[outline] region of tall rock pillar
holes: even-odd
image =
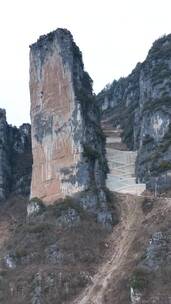
[[[47,203],[51,203],[60,198],[82,191],[89,190],[92,186],[99,189],[104,186],[105,176],[104,139],[100,128],[99,115],[92,92],[92,81],[88,74],[84,71],[81,52],[74,42],[70,32],[63,29],[59,29],[45,36],[41,36],[37,42],[30,47],[30,84],[31,106],[32,136],[33,166],[31,193],[31,197],[38,197]]]

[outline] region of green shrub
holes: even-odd
[[[163,59],[167,60],[171,58],[171,48],[170,43],[166,45],[163,45],[163,44],[166,40],[165,36],[164,38],[161,39],[156,41],[153,45],[152,49],[150,50],[149,54],[151,58],[151,59],[160,60],[161,60],[162,57]]]
[[[103,131],[99,126],[95,126],[97,136],[98,136],[103,140],[107,139],[106,138],[106,137]]]
[[[79,101],[82,105],[83,106],[83,110],[85,110],[84,114],[87,115],[87,109],[90,104],[95,103],[95,97],[94,95],[90,95],[88,91],[87,92],[87,88],[83,88],[79,89],[76,88],[76,96]]]
[[[82,60],[82,53],[79,48],[74,42],[73,44],[73,48],[72,51],[73,49],[73,54],[75,58]]]
[[[36,197],[32,197],[34,198],[31,198],[30,203],[33,202],[35,202],[39,204],[40,206],[45,207],[44,203],[43,202],[40,198]]]
[[[144,139],[143,138],[143,143],[141,144],[146,145],[150,143],[153,143],[154,141],[154,140],[150,135],[146,135]]]
[[[92,146],[84,145],[83,144],[83,149],[84,149],[83,153],[83,157],[85,157],[91,160],[99,159],[100,157],[99,152],[91,147]]]
[[[153,67],[152,72],[152,82],[155,84],[162,82],[165,78],[170,78],[171,74],[171,72],[167,63],[161,62],[158,63]]]
[[[92,88],[93,81],[87,72],[84,72],[82,82],[83,87],[91,92]]]
[[[27,250],[23,247],[17,247],[15,251],[15,254],[16,258],[20,258],[26,256],[27,256]]]
[[[171,170],[171,162],[163,160],[159,165],[159,169],[162,171]]]
[[[159,151],[163,153],[167,151],[171,144],[171,138],[170,140],[166,140],[166,141],[161,143],[158,148]]]
[[[157,98],[154,100],[150,100],[146,103],[144,107],[143,112],[151,110],[152,111],[162,110],[161,109],[161,107],[164,106],[171,107],[171,97],[169,96],[165,96],[161,98]]]
[[[144,214],[147,214],[152,211],[154,203],[153,200],[152,200],[149,198],[144,198],[143,202],[142,200],[142,205],[141,206]]]
[[[52,225],[48,223],[44,222],[40,222],[42,223],[36,223],[38,224],[34,223],[29,224],[25,227],[26,231],[26,232],[31,233],[38,233],[47,232],[51,230],[52,229]]]
[[[148,287],[149,283],[149,279],[148,274],[145,270],[141,269],[137,269],[134,273],[131,280],[131,286],[132,288],[137,290],[142,291]]]
[[[153,151],[150,157],[150,160],[153,161],[157,160],[160,157],[162,157],[162,153],[166,152],[171,145],[171,123],[168,128],[168,129],[167,133],[166,133],[161,141],[158,146],[156,146],[154,153]]]
[[[48,213],[54,216],[57,218],[61,216],[63,212],[67,211],[69,209],[73,209],[81,216],[79,217],[84,217],[85,213],[85,211],[80,207],[79,202],[75,199],[71,197],[67,196],[65,198],[60,201],[55,202],[53,205],[47,207]]]

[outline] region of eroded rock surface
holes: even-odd
[[[81,191],[85,191],[94,187],[100,189],[104,186],[105,175],[104,140],[101,131],[99,121],[99,114],[97,109],[92,91],[92,81],[88,74],[84,71],[81,52],[74,42],[72,36],[68,30],[59,29],[45,36],[41,36],[37,42],[31,46],[30,59],[30,83],[31,105],[32,134],[33,164],[31,197],[40,197],[44,202],[51,203],[58,199]]]
[[[150,50],[146,59],[143,63],[139,63],[129,76],[118,81],[114,81],[111,85],[107,86],[97,97],[102,113],[103,120],[108,120],[113,123],[113,127],[119,126],[123,129],[122,140],[126,143],[130,150],[138,150],[136,169],[137,182],[146,183],[148,189],[159,192],[169,189],[171,181],[171,118],[171,35],[167,35],[154,42]]]
[[[10,169],[8,156],[7,137],[7,128],[6,115],[5,110],[1,109],[0,110],[0,200],[5,199],[7,192],[8,194],[9,188],[8,182],[9,180]]]
[[[0,201],[8,197],[8,195],[12,193],[24,195],[29,195],[30,191],[31,175],[32,162],[31,141],[31,126],[28,124],[24,124],[18,128],[12,126],[7,124],[6,117],[6,113],[4,109],[0,109]]]

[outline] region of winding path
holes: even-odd
[[[122,268],[127,259],[127,254],[133,241],[135,237],[136,231],[136,227],[140,225],[141,213],[139,205],[136,201],[132,196],[127,195],[123,197],[122,202],[122,215],[120,223],[116,227],[113,231],[112,236],[110,236],[109,245],[109,251],[110,259],[105,263],[102,266],[94,277],[90,286],[86,288],[82,294],[72,303],[74,304],[100,304],[104,303],[104,294],[109,282],[112,277],[122,273]]]

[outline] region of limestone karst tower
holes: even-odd
[[[33,165],[31,193],[31,197],[38,197],[49,203],[59,198],[74,194],[79,191],[86,190],[93,186],[99,188],[103,186],[105,178],[104,161],[104,141],[100,131],[99,116],[92,92],[92,82],[90,77],[84,70],[81,52],[74,42],[70,32],[63,29],[59,29],[45,36],[41,36],[37,42],[30,47],[30,85],[31,107],[32,135]]]

